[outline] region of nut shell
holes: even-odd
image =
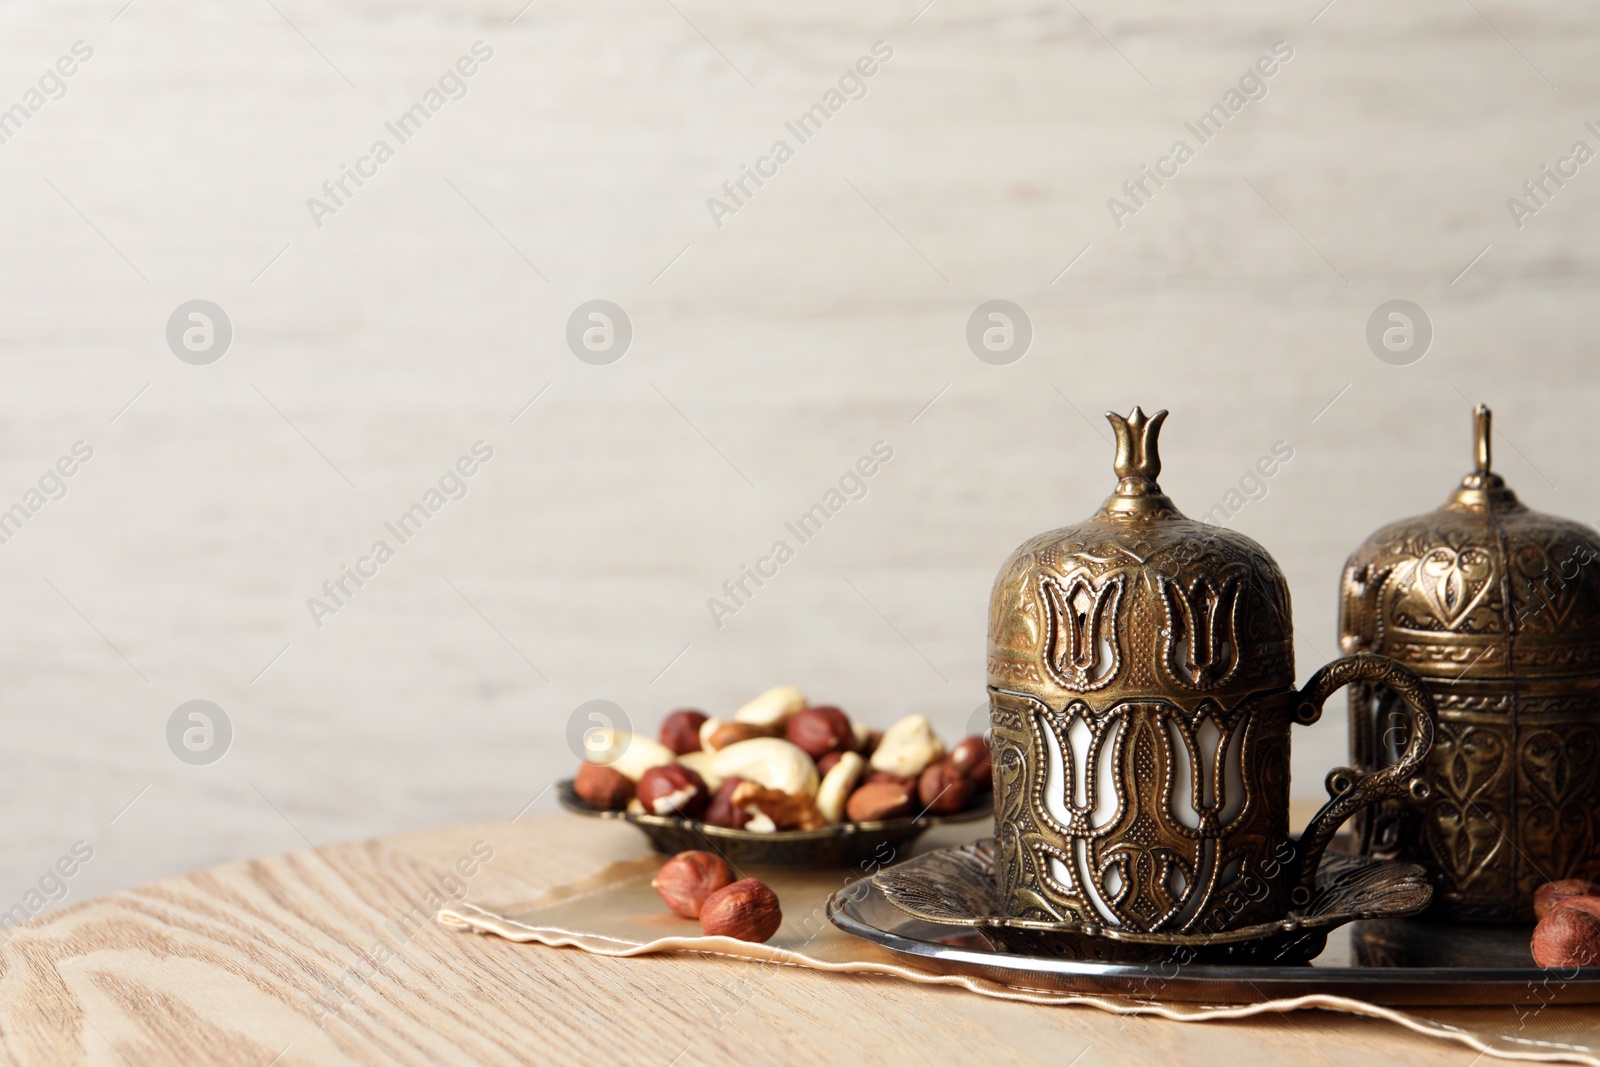
[[[1536,918],[1541,919],[1558,904],[1574,897],[1593,896],[1600,896],[1600,886],[1583,879],[1565,879],[1546,883],[1536,889],[1533,899],[1533,908]]]
[[[710,894],[703,903],[699,916],[703,932],[708,936],[725,936],[758,943],[769,941],[783,923],[779,899],[771,889],[757,879],[747,878],[732,883]]]
[[[648,769],[639,780],[637,790],[638,799],[648,813],[662,816],[679,815],[690,818],[698,818],[705,811],[710,798],[704,780],[693,770],[681,764],[673,764]]]
[[[604,810],[623,810],[635,796],[635,785],[632,780],[609,766],[583,762],[577,771],[574,782],[574,791],[585,801],[595,807]]]
[[[659,734],[659,741],[678,756],[702,750],[699,728],[709,719],[704,713],[695,709],[680,709],[672,712],[663,720]]]
[[[1574,906],[1575,902],[1593,899],[1581,897],[1571,899],[1549,911],[1534,928],[1530,948],[1534,960],[1540,967],[1579,967],[1600,964],[1600,916],[1583,906]]]
[[[798,711],[785,725],[785,733],[788,740],[817,760],[831,753],[852,750],[855,746],[855,735],[850,721],[843,711],[833,706],[811,706]]]
[[[668,907],[683,918],[699,918],[705,901],[712,893],[734,882],[734,873],[725,860],[715,854],[698,850],[680,852],[663,864],[651,883]]]

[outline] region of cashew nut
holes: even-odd
[[[913,715],[900,720],[888,729],[871,757],[870,764],[874,769],[909,778],[917,776],[928,766],[944,755],[944,746],[925,716]]]
[[[816,797],[816,806],[828,823],[835,824],[844,821],[845,807],[848,798],[865,768],[866,762],[858,753],[848,752],[843,754],[822,779]]]
[[[792,716],[808,704],[804,694],[792,685],[781,685],[767,690],[744,705],[735,714],[735,721],[769,728],[781,726]]]
[[[719,727],[726,725],[724,721],[713,718],[708,718],[701,724],[698,734],[702,751],[714,751],[709,741]]]
[[[607,728],[592,731],[585,736],[584,743],[588,762],[606,765],[636,782],[649,768],[677,762],[677,756],[665,746],[651,739],[622,730]]]
[[[713,754],[712,768],[721,778],[740,777],[770,788],[811,797],[816,796],[819,780],[815,763],[804,751],[786,740],[775,738],[755,738],[730,745]]]
[[[859,752],[865,750],[870,741],[872,730],[866,723],[860,721],[852,720],[851,724],[854,741],[854,751]]]
[[[716,771],[714,765],[714,753],[706,751],[696,751],[679,756],[677,761],[684,766],[696,772],[706,784],[707,789],[714,792],[721,784],[723,776]]]

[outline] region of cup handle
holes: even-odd
[[[1351,682],[1368,681],[1386,685],[1402,699],[1410,714],[1410,742],[1396,764],[1372,772],[1342,766],[1329,772],[1325,781],[1330,800],[1313,816],[1298,840],[1299,855],[1296,882],[1291,891],[1291,906],[1302,907],[1310,903],[1317,869],[1324,851],[1339,827],[1357,810],[1382,799],[1404,797],[1419,802],[1431,795],[1431,782],[1421,770],[1433,744],[1436,722],[1436,703],[1417,675],[1388,656],[1365,653],[1334,660],[1317,671],[1299,692],[1293,712],[1294,722],[1309,726],[1320,719],[1325,701],[1336,691]]]

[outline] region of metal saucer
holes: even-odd
[[[841,930],[900,955],[909,964],[927,972],[966,975],[1013,986],[1146,1002],[1249,1003],[1323,993],[1384,1005],[1498,1006],[1600,1003],[1600,967],[1545,971],[1532,964],[1528,943],[1531,927],[1524,925],[1451,924],[1415,919],[1370,919],[1317,928],[1326,945],[1307,963],[1191,960],[1185,946],[1165,946],[1166,958],[1130,960],[1110,955],[1124,946],[1106,937],[1093,942],[1108,950],[1106,958],[1065,958],[1045,952],[1004,948],[993,939],[998,926],[981,927],[972,920],[933,922],[914,917],[892,903],[876,880],[868,877],[834,893],[825,906],[830,920]],[[1324,865],[1349,858],[1332,852]]]
[[[1213,932],[1189,933],[1145,933],[1092,922],[1048,922],[1007,916],[995,883],[995,842],[988,838],[970,844],[933,851],[877,873],[872,880],[888,901],[909,916],[931,924],[979,928],[990,942],[1005,950],[1064,959],[1126,962],[1303,963],[1323,950],[1329,929],[1360,919],[1399,918],[1416,914],[1427,908],[1433,893],[1420,866],[1338,853],[1327,853],[1319,866],[1311,904],[1276,921]]]
[[[736,866],[763,866],[860,868],[864,865],[879,866],[904,853],[905,847],[931,827],[993,818],[992,796],[984,793],[971,809],[951,815],[924,815],[869,822],[841,824],[808,831],[757,832],[720,827],[684,818],[605,810],[590,805],[575,793],[571,778],[558,782],[558,799],[564,809],[581,816],[625,820],[645,834],[656,852],[671,854],[690,849],[718,852]]]

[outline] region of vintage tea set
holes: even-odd
[[[1072,959],[1295,963],[1317,955],[1333,927],[1356,920],[1418,916],[1459,922],[1530,922],[1535,888],[1551,880],[1600,876],[1600,569],[1592,566],[1600,539],[1590,527],[1530,511],[1490,468],[1490,411],[1474,409],[1475,467],[1437,511],[1382,527],[1351,556],[1342,574],[1340,657],[1295,689],[1290,599],[1284,576],[1265,549],[1239,532],[1186,518],[1159,488],[1158,435],[1167,413],[1107,414],[1116,433],[1115,490],[1088,520],[1026,540],[1001,567],[991,595],[987,668],[995,798],[993,839],[925,854],[877,873],[872,880],[891,905],[922,923],[977,930],[1004,952]],[[1351,766],[1327,774],[1328,800],[1297,837],[1288,828],[1291,727],[1316,722],[1329,695],[1349,686]],[[1326,851],[1337,830],[1353,818],[1351,852]]]

